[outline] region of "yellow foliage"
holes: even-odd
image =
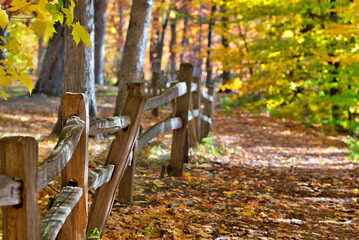
[[[5,29],[6,25],[8,25],[9,21],[8,16],[5,10],[2,10],[0,7],[0,28]]]
[[[6,56],[7,61],[1,60],[0,71],[0,89],[2,98],[6,100],[6,90],[12,83],[20,80],[21,86],[26,86],[31,94],[34,86],[30,77],[25,70],[33,67],[32,58],[36,50],[36,46],[32,46],[28,43],[34,34],[38,37],[44,36],[51,38],[55,32],[54,24],[57,22],[63,23],[64,16],[66,16],[66,23],[68,27],[73,27],[72,35],[77,45],[81,41],[90,46],[91,46],[90,34],[86,30],[78,21],[75,25],[73,22],[75,3],[71,0],[68,8],[64,8],[56,2],[49,2],[46,0],[31,1],[23,0],[12,0],[10,11],[15,14],[31,18],[35,15],[35,19],[29,27],[20,21],[16,19],[9,24],[8,16],[5,10],[0,9],[0,28],[4,29],[7,25],[10,37],[7,42],[2,36],[0,40],[5,46],[0,46],[0,50],[8,52]],[[28,32],[31,28],[32,32]]]

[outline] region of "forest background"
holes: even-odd
[[[252,109],[266,109],[275,115],[295,118],[310,123],[334,125],[340,131],[356,131],[358,116],[358,75],[359,69],[358,20],[359,4],[357,0],[293,0],[289,1],[263,0],[244,1],[240,0],[213,0],[175,1],[163,0],[154,2],[152,13],[144,70],[144,79],[149,82],[153,72],[159,73],[164,83],[175,79],[180,61],[192,62],[195,67],[194,75],[207,76],[206,85],[216,83],[222,90],[233,91],[232,103]],[[95,48],[96,84],[116,84],[119,75],[130,12],[131,2],[126,0],[109,1],[95,0],[95,33],[95,45],[90,40],[90,36],[73,13],[76,4],[73,0],[64,5],[63,1],[41,1],[2,0],[0,13],[1,45],[0,89],[2,98],[6,99],[6,89],[18,81],[29,89],[30,94],[37,83],[36,93],[59,95],[61,91],[61,69],[57,71],[61,57],[60,52],[52,52],[59,58],[55,59],[47,58],[45,49],[50,48],[62,33],[61,24],[65,24],[72,29],[72,35],[77,45],[81,41]]]
[[[167,154],[165,137],[156,142],[142,156],[142,164],[147,167],[137,169],[138,183],[135,194],[136,201],[132,207],[118,204],[109,222],[107,239],[116,239],[115,235],[123,235],[133,239],[139,236],[161,237],[168,235],[190,239],[191,235],[210,239],[219,236],[265,235],[277,238],[284,235],[309,236],[320,232],[324,238],[335,235],[339,238],[354,239],[357,235],[357,199],[358,195],[357,162],[346,159],[348,152],[335,137],[325,137],[319,129],[323,127],[355,135],[358,125],[358,47],[359,0],[298,0],[286,1],[264,0],[212,0],[175,1],[163,0],[153,2],[146,54],[143,71],[143,80],[150,89],[152,77],[160,78],[158,82],[164,85],[176,78],[180,61],[190,62],[195,66],[194,76],[202,76],[202,84],[208,86],[215,84],[217,92],[231,92],[218,97],[223,106],[213,118],[213,134],[197,149],[183,179],[158,179],[159,169],[147,160],[156,157],[163,163]],[[61,95],[62,72],[83,72],[83,63],[63,60],[78,56],[77,50],[84,48],[94,50],[94,76],[88,79],[90,91],[98,90],[101,115],[112,115],[115,92],[107,85],[117,85],[125,69],[121,68],[125,54],[126,41],[131,12],[135,3],[153,1],[145,0],[113,0],[98,0],[93,2],[94,16],[94,36],[86,24],[80,23],[79,10],[89,8],[90,0],[77,1],[47,0],[1,0],[0,18],[0,90],[2,98],[0,106],[3,112],[0,131],[2,135],[33,134],[41,143],[40,156],[44,158],[57,141],[52,137],[44,137],[52,127],[60,98],[42,97],[46,95]],[[102,163],[104,152],[109,143],[108,139],[90,139],[95,142],[90,150],[91,169]],[[262,114],[255,116],[235,110],[238,106],[255,112],[264,111],[281,119]],[[41,210],[45,212],[55,194],[44,193]],[[35,97],[16,96],[19,84],[25,86]],[[194,206],[184,206],[183,200],[189,198],[183,184],[190,186]],[[296,118],[314,128],[305,128],[294,122],[282,118]],[[320,202],[322,198],[334,197],[330,204]],[[72,51],[63,45],[70,42],[73,46]],[[252,229],[266,229],[265,233],[252,231]],[[92,159],[93,155],[100,155],[99,161]],[[335,201],[346,198],[348,202]],[[220,161],[219,155],[228,161]],[[319,166],[331,171],[322,171]]]

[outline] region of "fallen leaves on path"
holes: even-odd
[[[318,129],[305,127],[297,122],[237,111],[230,114],[223,114],[219,107],[214,117],[213,135],[197,148],[191,151],[190,163],[186,164],[183,178],[159,178],[161,166],[168,161],[171,147],[171,133],[165,133],[154,140],[139,154],[136,175],[134,203],[115,202],[103,239],[274,239],[358,239],[359,233],[359,178],[356,161],[346,159],[348,151],[340,136],[324,136]],[[56,99],[49,103],[44,103],[35,98],[30,98],[25,101],[20,99],[7,106],[0,105],[0,137],[12,133],[36,136],[40,143],[40,158],[45,158],[56,142],[56,138],[47,137],[56,118]],[[90,139],[90,168],[94,168],[104,163],[111,139]],[[108,95],[99,98],[100,114],[111,115],[113,105],[106,103],[114,100],[115,96]],[[160,119],[170,115],[168,110],[162,109],[157,119],[146,113],[142,125],[145,129]],[[39,193],[40,206],[45,213],[51,198],[57,193],[49,190]],[[39,120],[44,124],[38,125]]]

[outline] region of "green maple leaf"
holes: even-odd
[[[73,25],[72,35],[74,40],[76,44],[77,45],[80,41],[80,40],[85,44],[91,47],[92,47],[92,44],[90,39],[90,35],[88,31],[82,26],[81,26],[79,22],[75,22],[77,23]]]

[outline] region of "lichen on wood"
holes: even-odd
[[[180,117],[176,117],[174,118],[170,118],[164,121],[158,123],[153,126],[140,136],[138,141],[137,152],[138,152],[152,139],[162,133],[180,128],[182,125],[182,121]]]
[[[75,150],[78,143],[84,127],[84,121],[76,116],[71,116],[68,120],[59,137],[59,139],[54,149],[46,159],[39,165],[37,185],[37,192],[45,187],[46,187],[49,182],[54,180],[60,173],[63,168],[71,158],[73,153]]]
[[[183,95],[187,92],[187,86],[185,82],[181,82],[179,83],[178,83],[174,86],[168,89],[161,94],[152,98],[148,99],[144,110],[145,112],[151,110],[176,98]]]
[[[91,135],[95,135],[101,133],[112,133],[124,128],[128,126],[131,122],[129,115],[125,115],[127,116],[110,117],[92,118],[90,122],[90,129],[89,134]]]
[[[61,192],[56,199],[54,204],[47,214],[42,222],[42,232],[43,240],[54,240],[57,236],[67,217],[71,212],[74,207],[82,195],[82,188],[76,187],[72,187],[66,186]]]
[[[109,164],[105,166],[104,167],[95,169],[91,171],[89,171],[88,176],[88,190],[95,190],[99,187],[103,185],[105,183],[111,180],[112,174],[115,167],[115,165],[111,164]]]

